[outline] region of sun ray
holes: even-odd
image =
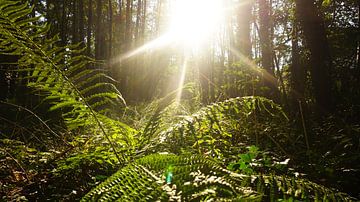
[[[266,80],[272,83],[273,84],[277,84],[277,80],[274,75],[272,75],[262,68],[257,65],[254,60],[252,60],[238,51],[236,48],[230,47],[230,51],[236,56],[240,59],[239,60],[248,65],[253,72],[259,76],[263,77]]]
[[[125,60],[132,57],[143,53],[147,51],[153,50],[164,47],[164,46],[168,45],[172,41],[172,37],[170,35],[166,34],[165,34],[161,36],[149,42],[148,42],[142,46],[126,53],[118,57],[113,59],[111,63],[113,64],[120,63]]]
[[[183,89],[186,75],[188,59],[186,55],[183,60],[183,62],[181,68],[180,79],[178,85],[178,91],[176,95],[175,101],[178,105],[180,103]]]

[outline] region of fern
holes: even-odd
[[[303,179],[290,178],[285,176],[267,176],[245,175],[236,174],[222,168],[212,160],[201,156],[184,156],[153,154],[140,159],[120,170],[101,184],[95,188],[83,197],[82,201],[205,201],[245,201],[249,200],[254,201],[278,201],[278,199],[288,199],[311,200],[352,201],[346,194],[336,192],[322,186]],[[170,171],[173,176],[168,180]]]
[[[262,97],[237,97],[222,102],[218,102],[204,107],[194,114],[188,116],[184,116],[180,121],[164,129],[164,125],[159,129],[160,122],[162,121],[161,117],[168,112],[165,110],[156,115],[157,119],[150,122],[154,124],[154,127],[149,126],[145,129],[150,129],[150,132],[144,131],[145,134],[149,134],[150,142],[143,147],[141,151],[168,151],[172,153],[181,153],[181,150],[197,150],[197,153],[201,153],[210,152],[214,155],[221,155],[220,149],[223,152],[228,150],[232,147],[240,144],[247,145],[262,144],[267,145],[271,142],[286,154],[286,152],[277,140],[282,140],[286,141],[289,137],[281,132],[281,127],[286,126],[287,118],[281,108],[270,100]]]
[[[109,118],[109,106],[122,107],[125,102],[120,93],[112,83],[110,78],[105,74],[103,70],[94,69],[90,69],[94,61],[87,57],[82,55],[83,49],[79,48],[79,45],[70,45],[63,47],[57,47],[58,36],[48,39],[46,34],[50,28],[48,24],[40,22],[39,17],[31,18],[30,15],[33,9],[26,4],[21,4],[20,1],[0,0],[0,54],[7,55],[13,55],[18,57],[17,66],[17,71],[26,72],[27,76],[21,79],[26,79],[28,87],[39,90],[38,92],[44,94],[46,100],[52,104],[51,110],[62,110],[64,119],[69,129],[74,129],[83,128],[88,130],[89,134],[95,134],[102,133],[111,146],[120,161],[120,157],[116,152],[115,147],[119,146],[128,147],[133,143],[132,134],[134,130],[122,123]],[[123,141],[117,141],[118,145],[113,144],[112,136]]]

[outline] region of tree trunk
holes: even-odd
[[[251,53],[252,49],[250,35],[250,26],[252,14],[252,8],[253,4],[252,1],[245,1],[242,5],[241,3],[239,10],[237,14],[238,27],[237,34],[238,45],[238,49],[242,55],[246,57],[251,58]]]
[[[297,14],[301,24],[305,38],[306,44],[310,51],[310,59],[311,71],[312,82],[314,90],[314,95],[316,103],[316,109],[319,115],[323,115],[333,111],[334,109],[332,98],[331,89],[331,75],[330,75],[332,64],[324,23],[319,11],[316,6],[314,0],[296,0],[295,2],[296,4]]]
[[[79,39],[81,43],[82,41],[82,43],[81,47],[84,47],[84,41],[85,37],[84,30],[84,22],[85,24],[84,15],[84,4],[83,0],[79,0],[79,27],[78,25],[79,29]]]
[[[102,17],[103,19],[102,12],[102,0],[97,0],[96,9],[95,29],[96,30],[95,35],[95,58],[96,60],[100,60],[104,59],[104,53],[105,49],[104,48],[104,42],[103,37],[104,39],[103,32],[103,26]]]
[[[298,33],[297,24],[298,23],[294,22],[293,27],[291,45],[292,43],[291,58],[290,72],[291,78],[290,82],[291,88],[291,102],[294,109],[298,109],[298,101],[302,101],[304,103],[305,81],[305,73],[306,73],[303,67],[301,66],[300,61],[300,52],[299,54],[300,48],[299,50]]]
[[[72,27],[72,41],[73,43],[77,43],[79,42],[78,29],[78,19],[77,4],[78,0],[73,0],[72,5],[73,6],[72,9],[73,18]]]
[[[132,2],[131,0],[127,0],[126,5],[126,21],[125,38],[125,51],[129,51],[131,47],[132,39]]]
[[[92,0],[89,0],[88,9],[88,18],[87,35],[87,55],[91,57],[92,53],[91,49],[92,33],[93,16],[93,10],[92,12],[93,7]]]
[[[66,10],[67,0],[64,0],[62,3],[62,11],[61,22],[60,31],[61,45],[64,46],[67,44],[67,14]]]
[[[108,56],[109,62],[112,57],[112,51],[113,35],[112,37],[113,29],[113,14],[112,1],[110,0],[108,1],[109,7],[109,11],[108,9],[109,15],[109,35],[108,52]]]
[[[259,10],[259,24],[260,22],[259,31],[260,40],[261,54],[261,62],[262,66],[265,71],[263,71],[263,85],[269,89],[265,93],[266,97],[273,99],[277,98],[277,82],[275,78],[274,69],[274,61],[272,47],[272,42],[271,35],[272,37],[271,29],[272,31],[271,18],[271,6],[268,0],[258,0]]]

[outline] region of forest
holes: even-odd
[[[360,0],[0,0],[0,201],[359,201],[360,196]]]

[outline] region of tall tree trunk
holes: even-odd
[[[138,0],[137,2],[136,13],[135,31],[135,45],[136,47],[139,46],[140,36],[140,31],[141,21],[142,15],[141,17],[142,11],[142,0]]]
[[[290,82],[291,88],[291,102],[294,109],[298,109],[298,101],[304,101],[305,81],[305,69],[301,66],[300,61],[300,52],[299,54],[300,49],[299,48],[297,22],[294,22],[293,27],[291,45],[292,43],[291,58],[290,72],[291,78]]]
[[[129,51],[131,47],[132,39],[132,0],[127,0],[126,3],[126,20],[125,37],[125,51]]]
[[[242,1],[245,2],[240,4],[239,10],[237,13],[238,29],[237,31],[238,49],[242,55],[246,57],[251,58],[251,51],[252,51],[250,31],[250,26],[252,14],[252,10],[253,2],[251,1]]]
[[[67,17],[66,6],[68,1],[66,0],[64,0],[61,5],[62,5],[62,13],[61,20],[60,33],[61,43],[64,47],[67,43]]]
[[[84,15],[84,4],[83,0],[79,0],[79,5],[78,3],[79,7],[79,39],[81,43],[82,41],[82,45],[80,46],[84,47],[84,41],[85,37],[84,30],[84,22],[85,24]]]
[[[264,69],[263,74],[263,81],[264,85],[270,89],[264,95],[268,97],[274,99],[276,98],[277,90],[277,82],[274,76],[274,61],[272,47],[272,42],[271,35],[272,37],[271,29],[272,31],[271,16],[271,6],[269,0],[258,0],[259,10],[259,24],[260,22],[259,31],[261,51],[261,62]]]
[[[72,41],[73,43],[77,43],[79,42],[78,29],[78,19],[77,4],[78,0],[73,0],[72,5],[73,6],[72,9],[73,18],[72,27]]]
[[[109,28],[108,26],[109,30],[108,29],[109,33],[109,37],[108,50],[108,56],[109,62],[112,57],[112,52],[113,34],[112,36],[113,32],[113,14],[112,1],[110,0],[108,1],[109,7],[108,11],[109,13]]]
[[[132,0],[126,0],[125,24],[125,33],[123,41],[124,41],[124,52],[126,52],[130,51],[132,43],[133,38],[132,35]],[[121,73],[120,86],[120,90],[125,98],[126,99],[127,99],[130,91],[129,86],[129,82],[130,78],[129,77],[130,73],[130,69],[129,64],[130,64],[129,59],[126,59],[121,65]]]
[[[92,0],[89,0],[88,5],[88,18],[87,35],[87,55],[90,56],[92,55],[91,47],[92,35],[93,16],[93,5]]]
[[[104,34],[103,30],[103,26],[102,17],[103,19],[102,12],[102,0],[97,0],[96,9],[95,29],[96,30],[95,35],[95,58],[96,60],[100,60],[104,59],[104,45],[103,34]]]
[[[323,18],[322,18],[318,9],[315,4],[314,0],[296,0],[295,2],[296,4],[297,14],[301,24],[305,38],[306,44],[310,51],[310,57],[311,71],[312,82],[314,90],[314,95],[316,103],[316,108],[319,115],[323,115],[334,110],[332,97],[331,90],[331,76],[330,74],[332,66],[332,62],[329,49]]]

